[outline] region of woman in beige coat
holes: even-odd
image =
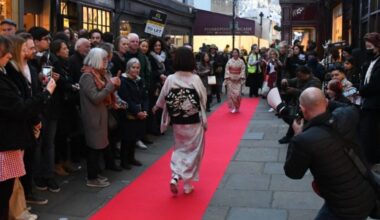
[[[105,50],[98,48],[92,48],[84,61],[83,74],[79,82],[80,86],[80,98],[81,114],[83,122],[86,143],[88,147],[87,162],[87,171],[88,177],[87,182],[87,186],[94,187],[105,187],[109,185],[108,179],[99,175],[100,171],[99,162],[99,158],[102,150],[108,146],[108,111],[107,109],[115,106],[114,89],[120,85],[120,81],[119,77],[110,78],[106,70],[108,62],[108,55]]]

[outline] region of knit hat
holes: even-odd
[[[376,32],[371,32],[373,33],[368,33],[364,36],[364,40],[369,42],[373,44],[375,47],[380,48],[380,34]]]

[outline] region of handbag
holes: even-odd
[[[343,137],[339,132],[332,128],[327,126],[320,127],[332,134],[344,143],[345,143],[344,151],[364,178],[368,180],[377,195],[376,200],[376,202],[374,210],[370,213],[369,217],[376,219],[380,219],[380,173],[377,168],[377,167],[368,168],[366,164],[357,154],[353,149],[358,148],[357,144]]]
[[[14,183],[13,190],[9,203],[9,215],[10,219],[18,219],[18,217],[22,215],[27,209],[25,196],[24,191],[24,189],[19,179],[20,178],[16,178]]]
[[[214,75],[209,76],[207,77],[208,83],[208,85],[216,85],[216,76]]]

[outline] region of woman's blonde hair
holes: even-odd
[[[12,45],[11,50],[12,58],[11,63],[15,68],[18,71],[22,73],[24,72],[23,65],[23,61],[21,56],[22,50],[23,45],[25,44],[26,40],[18,36],[9,36],[10,41],[11,39]]]
[[[275,53],[277,58],[279,57],[279,54],[277,50],[272,48],[270,49],[269,49],[268,53],[269,57],[272,52]]]
[[[103,59],[107,58],[108,57],[108,53],[103,49],[99,48],[92,48],[89,53],[85,58],[83,64],[84,62],[84,65],[100,70],[101,69],[105,69],[106,67],[107,66],[103,66]]]

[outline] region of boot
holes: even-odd
[[[57,164],[55,164],[54,172],[58,175],[61,176],[66,176],[70,174],[67,172],[66,171],[64,168],[62,163],[61,162]]]

